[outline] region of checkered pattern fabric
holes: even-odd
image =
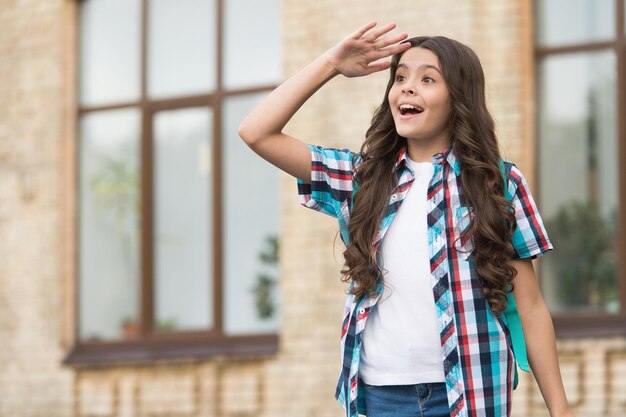
[[[493,315],[484,296],[475,266],[472,240],[459,238],[463,231],[469,226],[472,214],[461,202],[460,164],[450,147],[433,156],[434,173],[429,185],[427,207],[428,236],[433,294],[437,311],[441,342],[441,358],[444,369],[451,417],[500,417],[510,415],[511,397],[517,375],[514,345],[506,321]],[[298,181],[299,201],[305,206],[337,218],[343,242],[348,243],[349,211],[354,184],[354,171],[361,158],[347,149],[341,150],[308,145],[311,152],[311,182]],[[342,367],[336,390],[336,399],[343,406],[348,417],[366,414],[366,405],[363,401],[362,385],[358,374],[363,331],[370,313],[378,301],[382,292],[382,281],[374,295],[357,299],[352,294],[347,294],[341,333]],[[537,258],[553,248],[527,184],[520,170],[512,162],[504,161],[503,171],[508,192],[514,205],[517,227],[512,240],[515,250],[515,258]],[[377,250],[415,176],[406,163],[406,151],[402,150],[395,165],[399,180],[391,195],[386,214],[381,223],[374,243]]]

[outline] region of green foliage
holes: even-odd
[[[133,166],[128,160],[108,158],[101,168],[90,177],[90,186],[96,197],[96,201],[100,204],[103,209],[114,214],[118,231],[123,235],[131,238],[138,232],[135,230],[125,230],[125,221],[129,215],[132,215],[138,212],[139,207],[137,170]]]
[[[278,240],[277,236],[266,236],[266,243],[267,247],[266,250],[259,253],[259,258],[260,262],[266,265],[271,265],[273,266],[277,264],[278,260]]]
[[[560,209],[554,217],[545,223],[555,247],[553,258],[558,284],[558,295],[564,306],[571,307],[595,307],[603,309],[618,300],[616,274],[616,246],[617,214],[615,210],[606,220],[595,202],[569,204]]]
[[[178,329],[179,327],[178,322],[176,318],[167,318],[169,319],[164,319],[157,322],[156,325],[157,329],[161,331],[173,331]]]
[[[261,272],[257,274],[257,280],[256,284],[251,290],[255,296],[257,313],[260,318],[265,319],[271,318],[274,314],[276,309],[272,295],[272,291],[277,282],[277,278],[266,273]],[[261,264],[274,269],[278,264],[278,252],[279,246],[277,236],[267,236],[265,240],[265,248],[259,253],[258,258]]]

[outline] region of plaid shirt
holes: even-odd
[[[504,315],[497,317],[493,315],[484,296],[475,266],[472,239],[459,239],[461,233],[470,225],[471,215],[466,206],[461,206],[460,165],[450,147],[433,156],[434,173],[429,185],[427,206],[428,235],[432,282],[441,340],[442,354],[451,417],[498,417],[510,415],[512,390],[517,384],[517,362],[524,370],[528,370],[524,349],[516,349],[518,362],[512,346],[520,346],[513,341]],[[299,201],[305,206],[337,218],[342,239],[347,245],[348,237],[349,210],[354,186],[353,177],[355,168],[360,162],[360,156],[349,151],[308,145],[312,158],[310,184],[298,180]],[[382,282],[378,282],[378,291],[371,296],[358,299],[353,295],[347,294],[341,333],[342,367],[336,390],[336,399],[344,408],[348,417],[366,414],[366,406],[358,371],[364,330],[368,317],[382,293]],[[503,161],[503,174],[507,181],[508,195],[514,204],[517,227],[512,239],[516,258],[537,258],[553,248],[525,179],[519,169],[511,162]],[[395,167],[398,181],[392,192],[386,214],[381,222],[374,244],[377,250],[415,176],[408,166],[406,151],[399,154]],[[517,338],[523,341],[520,328]]]

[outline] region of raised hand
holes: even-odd
[[[372,30],[378,23],[371,22],[354,32],[324,54],[325,60],[338,72],[347,77],[356,77],[366,75],[389,68],[390,62],[382,59],[398,53],[403,52],[410,48],[410,43],[398,44],[402,40],[406,39],[408,35],[404,33],[391,37],[380,38],[396,27],[395,22]]]
[[[407,38],[407,34],[383,36],[395,28],[393,23],[376,29],[377,22],[372,22],[362,27],[317,58],[281,84],[258,104],[248,115],[239,127],[238,133],[250,148],[260,156],[282,170],[306,182],[311,181],[311,154],[305,142],[283,132],[285,126],[299,108],[321,87],[336,75],[342,74],[348,77],[362,76],[389,68],[390,64],[383,59],[404,51],[410,47],[409,43],[397,44]]]

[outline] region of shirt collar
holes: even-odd
[[[442,165],[445,161],[452,167],[456,175],[460,176],[461,172],[460,167],[460,163],[453,151],[451,146],[450,146],[433,155],[432,159],[432,163]],[[408,164],[408,157],[406,147],[403,147],[398,155],[396,163],[396,168],[398,169],[404,166],[405,168]]]

